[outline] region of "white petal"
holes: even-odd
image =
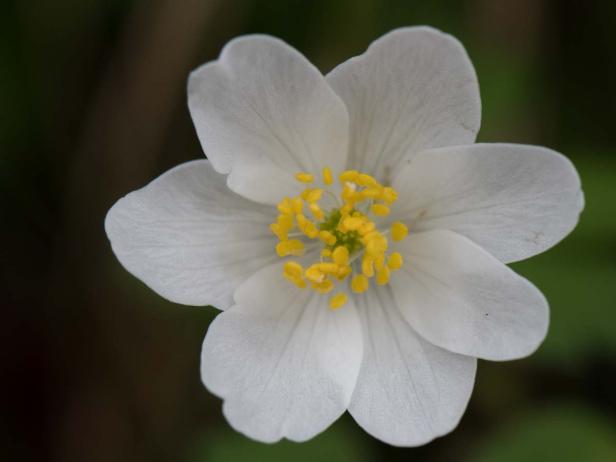
[[[451,231],[437,230],[420,233],[413,233],[398,246],[398,251],[404,255],[405,265],[391,277],[390,282],[396,302],[403,316],[415,330],[430,342],[454,352],[491,360],[508,360],[527,356],[537,348],[546,335],[549,319],[548,305],[540,291],[528,281],[517,274],[470,240]]]
[[[183,164],[167,172],[143,188],[129,194],[117,202],[108,212],[105,222],[106,231],[116,255],[125,268],[162,296],[174,302],[190,305],[213,305],[223,310],[231,305],[233,292],[237,286],[258,269],[276,260],[275,239],[267,226],[276,219],[273,207],[260,205],[236,195],[227,188],[224,176],[215,172],[207,159]]]
[[[217,61],[202,66],[191,74],[188,87],[189,107],[203,149],[217,171],[231,174],[229,184],[236,192],[252,199],[267,203],[274,203],[298,190],[299,186],[293,179],[293,174],[302,170],[318,174],[325,165],[337,171],[342,169],[346,161],[348,137],[348,115],[344,104],[327,83],[321,73],[298,52],[280,40],[268,36],[254,35],[237,38],[226,45]]]
[[[410,27],[393,31],[373,42],[364,54],[344,62],[327,75],[328,82],[346,103],[351,119],[349,166],[372,173],[385,183],[397,169],[400,162],[425,149],[450,145],[472,143],[480,126],[481,107],[477,79],[474,69],[463,47],[455,38],[428,27]]]
[[[437,437],[447,433],[456,427],[466,407],[472,391],[476,368],[476,359],[448,352],[425,341],[404,321],[395,306],[389,288],[372,288],[357,299],[364,335],[364,356],[357,384],[348,410],[361,427],[380,440],[396,446],[415,446],[424,444]]]
[[[329,297],[298,289],[283,279],[281,265],[277,264],[258,272],[239,288],[235,296],[237,304],[217,317],[211,325],[204,341],[202,357],[202,378],[208,389],[225,400],[223,408],[224,414],[235,429],[256,440],[267,442],[274,442],[284,437],[296,441],[304,441],[324,430],[347,409],[360,366],[362,351],[361,329],[355,308],[351,302],[334,312],[326,305]]]
[[[546,250],[561,240],[575,227],[583,206],[583,198],[578,174],[570,161],[558,153],[542,147],[510,144],[477,144],[437,149],[421,153],[403,167],[394,182],[400,196],[393,213],[417,230],[450,229],[470,238],[505,263],[524,259]]]

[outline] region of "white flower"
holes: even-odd
[[[340,65],[325,77],[299,53],[276,38],[256,35],[237,38],[226,45],[219,59],[192,72],[188,86],[189,108],[207,159],[182,164],[115,203],[104,223],[116,256],[128,270],[169,301],[191,305],[214,305],[223,311],[209,327],[202,353],[202,379],[209,390],[224,399],[223,412],[233,428],[259,441],[274,442],[283,437],[302,442],[324,430],[347,409],[361,427],[377,438],[394,445],[415,447],[452,430],[462,416],[473,387],[477,359],[508,360],[532,354],[547,333],[548,304],[537,288],[504,265],[540,253],[554,245],[574,228],[583,205],[579,176],[564,156],[543,147],[508,144],[473,144],[480,125],[480,100],[476,74],[461,44],[452,37],[425,26],[395,30],[374,42],[365,53]]]

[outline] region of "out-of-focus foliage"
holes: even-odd
[[[473,453],[473,462],[516,462],[533,460],[545,462],[604,462],[613,460],[616,453],[616,427],[600,413],[584,406],[567,404],[546,406],[523,413],[512,422],[496,430],[483,435],[483,440]]]
[[[3,393],[0,404],[0,460],[72,461],[271,461],[346,460],[481,461],[615,461],[616,377],[616,144],[614,125],[616,118],[616,2],[581,2],[553,0],[60,0],[10,0],[0,5],[0,182],[2,317],[0,332]],[[227,40],[241,34],[260,32],[279,36],[300,50],[323,71],[364,50],[373,39],[397,26],[428,24],[456,35],[464,44],[477,70],[482,95],[483,119],[479,140],[542,144],[566,154],[578,167],[586,196],[586,208],[577,229],[553,250],[512,266],[535,283],[551,302],[551,327],[546,341],[533,357],[510,363],[480,362],[476,388],[464,418],[455,432],[418,449],[391,448],[367,436],[348,415],[310,443],[258,444],[232,431],[223,418],[220,401],[205,390],[198,377],[201,340],[216,312],[213,308],[182,308],[158,297],[124,270],[114,258],[103,231],[103,216],[116,199],[175,165],[203,155],[186,109],[185,81],[189,70],[215,57]]]
[[[263,444],[252,441],[229,429],[222,429],[214,434],[205,434],[190,448],[188,462],[198,462],[205,461],[218,462],[250,460],[256,462],[278,461],[311,462],[329,460],[340,462],[365,462],[373,460],[369,445],[355,437],[345,424],[350,422],[338,422],[332,428],[309,441],[304,443],[295,443],[285,440],[275,444]]]

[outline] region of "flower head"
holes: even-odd
[[[233,427],[256,440],[271,442],[284,437],[302,442],[324,430],[346,410],[372,435],[393,445],[416,446],[451,431],[458,424],[472,391],[477,359],[506,360],[527,356],[537,348],[548,331],[548,304],[537,288],[505,266],[551,248],[574,228],[584,204],[579,178],[572,164],[560,154],[545,148],[510,144],[474,144],[480,121],[480,97],[475,72],[461,44],[452,37],[427,27],[397,29],[375,41],[364,54],[345,62],[324,76],[295,50],[277,39],[259,35],[236,38],[225,47],[218,59],[195,70],[188,81],[189,108],[207,159],[181,165],[115,203],[106,218],[106,230],[120,263],[159,294],[177,303],[215,306],[224,311],[211,323],[202,350],[202,379],[209,390],[224,399],[223,412]]]

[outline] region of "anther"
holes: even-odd
[[[302,242],[296,239],[291,239],[293,240],[288,240],[279,242],[276,246],[276,251],[279,257],[283,257],[289,255],[299,256],[303,255],[304,251],[304,246]]]
[[[363,220],[359,218],[355,217],[346,217],[343,221],[343,223],[344,227],[348,230],[355,230],[359,229],[362,225],[363,224]]]
[[[396,201],[398,197],[397,193],[393,188],[389,187],[384,187],[379,197],[382,200],[388,203],[392,203]]]
[[[296,180],[302,183],[311,183],[314,181],[314,177],[312,174],[305,172],[300,172],[295,175]]]
[[[335,310],[341,307],[345,304],[346,304],[347,300],[348,299],[346,294],[342,292],[340,292],[331,298],[329,302],[329,305],[332,310]]]
[[[357,293],[362,293],[369,289],[369,280],[365,275],[361,274],[359,274],[354,277],[351,283],[351,287],[354,292]]]
[[[326,279],[319,283],[312,282],[311,287],[317,292],[321,294],[326,294],[332,291],[334,287],[334,285],[332,281],[328,279]]]
[[[400,253],[396,252],[395,252],[391,254],[390,254],[387,261],[387,266],[393,271],[395,271],[401,268],[403,264],[403,258]]]
[[[374,276],[374,274],[373,259],[367,255],[364,255],[362,259],[361,266],[362,272],[365,276],[369,278],[373,276]]]
[[[314,203],[310,203],[309,208],[311,212],[315,218],[316,219],[320,221],[324,219],[324,214],[318,204]]]
[[[371,212],[375,215],[383,217],[388,215],[390,212],[390,208],[382,204],[373,204],[371,207]]]
[[[376,277],[376,281],[378,285],[384,285],[388,283],[389,281],[390,275],[390,271],[388,267],[383,265],[382,269],[377,272]]]
[[[333,184],[333,177],[331,169],[328,167],[324,167],[322,173],[324,183],[329,186]]]
[[[407,235],[408,234],[408,230],[407,226],[402,223],[398,222],[396,222],[392,224],[391,229],[391,236],[394,241],[400,241],[404,239]]]
[[[342,172],[339,176],[339,180],[342,182],[354,182],[357,178],[359,174],[359,172],[355,170],[349,170]]]
[[[358,185],[366,187],[376,187],[380,186],[378,182],[371,176],[367,174],[361,173],[357,176],[357,177],[355,181]]]
[[[332,258],[337,265],[345,266],[348,265],[349,259],[349,252],[347,248],[343,246],[339,246],[334,249],[334,250],[332,254]]]
[[[325,276],[319,269],[317,265],[311,265],[305,272],[305,277],[311,281],[314,282],[318,283],[322,282],[325,278]]]
[[[331,274],[337,274],[339,267],[336,263],[318,263],[317,266],[318,270],[322,272],[322,273]]]
[[[351,266],[340,266],[337,274],[336,275],[337,279],[341,281],[345,279],[346,279],[347,276],[351,274],[352,270]]]
[[[303,209],[303,201],[299,198],[295,198],[291,200],[292,208],[292,209],[295,214],[299,214],[302,213]]]
[[[292,204],[290,199],[288,198],[284,198],[277,206],[277,207],[280,212],[284,214],[292,214],[293,212]]]
[[[319,201],[322,196],[324,190],[317,188],[313,189],[311,189],[309,193],[306,196],[305,200],[310,203],[313,203]]]

